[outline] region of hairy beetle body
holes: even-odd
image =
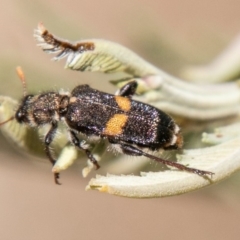
[[[90,161],[98,168],[100,167],[85,141],[80,139],[78,133],[82,133],[89,137],[102,138],[107,139],[109,143],[116,147],[115,149],[125,154],[133,156],[145,156],[158,162],[203,176],[214,174],[210,172],[188,167],[181,164],[160,158],[145,152],[143,149],[147,149],[153,151],[161,149],[169,150],[181,148],[183,143],[180,129],[171,117],[162,111],[152,106],[132,99],[136,91],[137,85],[136,81],[131,81],[121,88],[116,95],[111,94],[99,91],[86,85],[80,85],[74,88],[71,93],[46,92],[38,95],[25,95],[15,115],[8,120],[2,123],[3,124],[15,118],[21,124],[25,124],[31,127],[38,127],[46,124],[50,124],[50,128],[44,139],[45,151],[51,163],[55,165],[56,161],[50,150],[50,146],[55,136],[58,126],[59,121],[65,122],[67,128],[70,136],[70,142],[83,151],[84,151]],[[25,81],[23,73],[18,69],[19,75],[25,87]],[[59,172],[54,172],[56,182],[58,185]],[[26,93],[26,88],[23,92]]]

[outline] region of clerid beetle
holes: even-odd
[[[50,128],[44,139],[46,154],[52,164],[56,162],[50,150],[50,146],[57,131],[59,120],[65,123],[69,133],[71,143],[84,152],[97,169],[100,167],[98,163],[85,143],[79,139],[78,133],[82,133],[91,138],[107,139],[110,144],[120,152],[132,156],[144,156],[148,158],[167,165],[203,176],[211,175],[214,173],[185,166],[181,164],[160,158],[146,152],[143,149],[154,151],[161,149],[168,150],[182,148],[183,141],[180,129],[171,117],[162,111],[152,106],[132,99],[137,87],[136,81],[131,81],[121,88],[116,95],[111,94],[99,91],[86,85],[80,85],[74,88],[71,93],[60,93],[51,91],[36,95],[27,95],[24,75],[19,67],[18,74],[23,83],[24,93],[24,97],[14,116],[1,124],[3,124],[15,118],[20,124],[25,124],[31,127],[37,127],[49,124]],[[59,173],[54,173],[55,177],[55,183],[58,184]]]

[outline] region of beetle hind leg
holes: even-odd
[[[200,175],[201,176],[212,176],[214,173],[207,171],[197,169],[193,168],[190,168],[182,164],[175,162],[163,159],[150,154],[146,153],[140,149],[139,149],[136,147],[128,144],[122,143],[121,142],[120,146],[123,152],[124,153],[128,155],[135,156],[144,156],[161,163],[165,164],[165,165],[174,167],[178,169]]]

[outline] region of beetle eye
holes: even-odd
[[[24,121],[24,115],[22,111],[20,110],[19,109],[16,113],[15,117],[18,122],[20,123]]]

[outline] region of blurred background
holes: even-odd
[[[53,34],[73,41],[88,38],[101,38],[115,41],[130,48],[152,63],[177,77],[181,69],[191,64],[205,64],[215,58],[240,32],[239,12],[240,2],[236,0],[207,1],[187,0],[180,1],[174,0],[165,1],[143,0],[113,1],[109,0],[93,1],[54,1],[50,0],[34,1],[0,0],[0,95],[5,95],[18,99],[22,97],[22,87],[15,71],[16,66],[21,65],[25,71],[29,92],[63,88],[71,90],[76,84],[87,83],[94,87],[105,91],[114,92],[115,88],[109,84],[108,80],[115,79],[113,75],[106,75],[98,73],[81,73],[63,69],[64,61],[58,63],[50,61],[51,56],[46,55],[37,47],[32,33],[40,20]],[[95,172],[85,179],[81,176],[81,168],[73,166],[61,174],[61,187],[54,184],[48,160],[39,161],[20,152],[1,136],[0,145],[0,239],[8,240],[77,239],[222,239],[239,239],[240,199],[239,172],[224,182],[199,191],[175,197],[159,199],[130,199],[117,197],[93,191],[85,192],[85,186]]]

